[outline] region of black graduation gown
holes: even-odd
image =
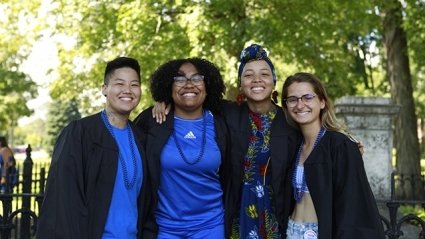
[[[367,178],[361,154],[356,143],[352,142],[349,138],[342,133],[327,131],[321,140],[308,157],[304,164],[305,175],[308,188],[309,189],[318,218],[319,230],[319,238],[352,239],[385,239],[383,228],[376,203]]]
[[[43,203],[40,213],[37,232],[37,238],[42,239],[56,238],[69,239],[94,239],[101,238],[105,226],[113,191],[118,164],[118,147],[102,121],[100,113],[72,122],[62,130],[55,144]],[[140,133],[130,122],[142,160],[143,170],[143,179],[142,188],[138,200],[139,215],[138,230],[138,238],[140,238],[140,231],[146,217],[146,212],[144,208],[148,207],[148,190],[146,182],[147,170],[146,158],[140,140]]]

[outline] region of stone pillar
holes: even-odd
[[[393,104],[391,98],[375,97],[366,97],[346,96],[339,99],[335,102],[336,113],[339,119],[345,122],[351,133],[365,145],[365,151],[363,155],[364,163],[369,182],[376,199],[379,200],[386,200],[390,199],[391,193],[391,174],[393,170],[392,164],[393,132],[393,118],[397,113],[400,108]]]

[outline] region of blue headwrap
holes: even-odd
[[[267,62],[271,69],[273,77],[273,81],[275,85],[276,83],[276,75],[273,63],[272,63],[267,54],[267,53],[261,45],[256,44],[252,44],[241,52],[240,59],[240,63],[238,71],[238,82],[240,86],[241,81],[241,77],[243,69],[246,63],[257,60],[263,60]]]

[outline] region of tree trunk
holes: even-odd
[[[421,144],[420,148],[421,156],[425,151],[425,118],[421,118],[419,123],[421,135]]]
[[[414,101],[413,97],[412,82],[409,66],[408,50],[406,34],[402,26],[403,19],[402,14],[402,6],[398,0],[384,1],[383,34],[387,60],[387,72],[391,87],[391,95],[394,102],[400,106],[399,116],[395,119],[395,133],[396,165],[397,173],[404,176],[403,177],[396,194],[400,199],[423,199],[423,189],[420,185],[420,153],[417,129]]]

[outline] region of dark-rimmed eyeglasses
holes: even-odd
[[[288,97],[285,99],[284,100],[287,106],[290,107],[295,107],[298,103],[299,99],[300,100],[305,104],[308,104],[312,102],[313,100],[317,95],[313,94],[305,94],[300,97],[292,96]]]
[[[198,86],[202,85],[204,78],[204,76],[199,74],[196,74],[191,77],[192,78],[187,78],[184,76],[176,76],[173,78],[176,86],[180,86],[180,87],[184,86],[188,83],[189,79],[190,81],[193,85]]]

